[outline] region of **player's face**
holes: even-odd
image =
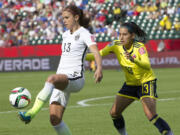
[[[134,38],[134,34],[129,33],[127,28],[123,27],[121,29],[120,27],[119,38],[119,39],[122,45],[123,44],[125,46],[127,46],[131,44]]]
[[[66,28],[72,30],[73,27],[76,21],[76,20],[72,13],[67,11],[65,11],[62,13],[63,21],[63,22]]]

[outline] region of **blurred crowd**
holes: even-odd
[[[127,16],[131,17],[135,16],[139,16],[142,13],[146,13],[146,19],[149,20],[147,19],[159,20],[159,26],[163,29],[171,30],[172,26],[176,29],[174,30],[180,30],[180,1],[176,0],[140,0],[140,2],[137,1],[139,0],[126,0],[118,1],[118,0],[113,3],[113,5],[108,5],[102,6],[97,3],[96,0],[92,0],[88,5],[87,9],[93,14],[95,14],[95,16],[92,20],[93,27],[95,32],[98,33],[100,32],[103,33],[105,32],[114,34],[113,33],[114,29],[112,26],[113,21],[117,21],[120,25]],[[177,14],[178,15],[175,19],[173,24],[172,23],[171,18],[172,17]],[[176,4],[174,6],[174,3],[178,3]]]
[[[35,38],[39,38],[48,40],[53,39],[62,34],[66,29],[63,25],[61,16],[62,8],[69,4],[74,4],[84,10],[85,14],[91,18],[91,27],[88,29],[93,33],[107,33],[112,36],[116,36],[117,32],[112,24],[115,21],[121,23],[123,19],[127,16],[138,16],[142,12],[149,12],[148,18],[155,19],[160,18],[163,20],[163,16],[167,16],[165,20],[160,23],[164,29],[167,25],[166,21],[174,14],[180,14],[180,4],[174,7],[168,6],[168,2],[177,0],[148,0],[139,2],[138,0],[76,0],[70,0],[66,1],[62,0],[1,0],[0,3],[0,46],[3,47],[19,46],[24,45],[29,45],[29,41]],[[180,22],[177,20],[177,24]]]

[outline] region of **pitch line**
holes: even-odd
[[[82,100],[77,102],[78,105],[83,106],[91,106],[91,104],[87,104],[86,102],[98,100],[112,98],[116,96],[105,96],[103,97],[99,97],[93,98]]]
[[[116,96],[104,96],[106,97],[101,97],[91,98],[83,100],[77,102],[78,105],[85,107],[89,106],[93,106],[95,104],[89,104],[86,102],[94,101],[98,100],[112,98]],[[158,101],[168,101],[180,99],[180,97],[176,98],[170,98],[162,99],[158,99]],[[96,105],[100,105],[102,104],[98,104]],[[136,102],[136,101],[135,100],[135,102]]]

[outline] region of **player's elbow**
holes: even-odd
[[[92,53],[88,53],[85,58],[85,60],[89,61],[94,60],[94,57]]]
[[[143,68],[147,70],[150,70],[151,68],[151,67],[150,63],[146,63],[148,64],[145,64]]]
[[[135,60],[134,62],[140,67],[144,69],[149,70],[151,69],[151,64],[148,62],[144,62]]]
[[[151,66],[149,65],[140,65],[138,66],[145,70],[150,70],[151,68]]]
[[[87,57],[86,56],[85,60],[89,61],[91,60]]]

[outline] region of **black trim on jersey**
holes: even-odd
[[[83,69],[84,71],[83,67],[84,63],[83,64],[85,56],[88,46],[87,48],[87,45],[85,49],[81,60],[82,60],[82,63],[81,68],[82,66],[81,72],[82,77],[83,75]]]
[[[73,78],[68,78],[68,80],[75,80],[79,79],[83,77],[83,68],[84,62],[83,64],[84,60],[83,62],[88,46],[87,48],[87,45],[83,53],[82,57],[81,61],[82,59],[81,72],[81,76],[80,76]]]
[[[120,41],[119,40],[115,40],[117,41],[114,41],[114,45],[120,45]]]
[[[141,47],[141,44],[137,43],[139,42],[135,42],[134,41],[133,46],[137,48]]]
[[[132,54],[134,50],[134,46],[132,50],[129,54]],[[127,49],[123,46],[124,51],[127,51]]]
[[[77,80],[81,78],[82,78],[82,74],[81,76],[73,78],[68,78],[68,80]]]
[[[133,45],[133,47],[132,51],[128,54],[132,54],[134,50],[134,47],[139,48],[143,45],[140,44],[136,41],[134,41],[132,45]],[[127,49],[123,46],[124,51],[127,51]]]

